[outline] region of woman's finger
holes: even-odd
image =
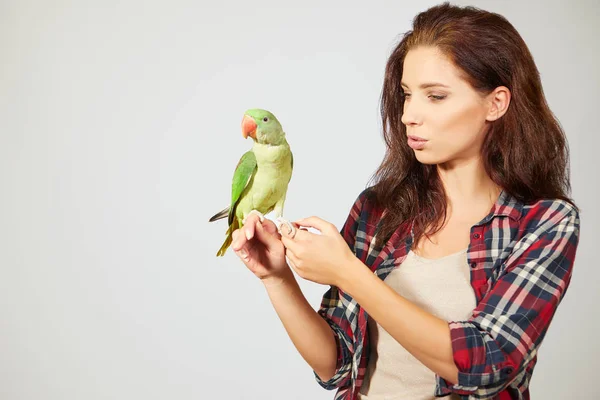
[[[235,251],[236,255],[245,263],[249,261],[249,254],[245,248],[242,248],[241,250]]]
[[[256,239],[265,244],[268,248],[272,248],[278,245],[279,243],[278,237],[275,236],[276,233],[270,233],[260,222],[256,224],[256,228],[255,235]]]
[[[296,232],[294,237],[290,236],[290,232],[286,227],[282,227],[281,232],[281,241],[286,248],[296,253],[298,252],[299,246],[302,245],[299,239],[301,240],[307,236],[305,235],[310,235],[310,233],[306,231],[302,231],[298,228],[296,228]]]
[[[277,228],[276,224],[271,220],[266,218],[265,219],[262,223],[262,225],[266,232],[278,235]]]
[[[287,249],[286,252],[286,256],[288,259],[292,267],[295,271],[297,274],[297,265],[299,260],[291,250]]]
[[[232,234],[232,242],[231,246],[234,251],[238,251],[247,241],[247,240],[244,235],[241,228],[240,229],[236,229]]]
[[[251,240],[254,236],[256,224],[260,222],[259,217],[254,214],[253,214],[248,217],[247,218],[245,223],[242,229],[244,230],[244,234],[247,240]]]
[[[311,227],[317,229],[322,232],[328,232],[333,229],[337,229],[330,223],[316,216],[305,218],[295,221],[295,223],[301,226],[306,227]]]
[[[257,226],[260,224],[269,232],[272,233],[277,232],[277,227],[274,222],[267,218],[265,218],[261,223],[259,216],[255,214],[252,214],[247,217],[246,222],[244,225],[244,235],[247,240],[251,240],[255,236]]]
[[[301,241],[306,239],[312,235],[314,234],[310,232],[309,232],[307,228],[296,227],[296,232],[293,238],[292,238],[286,228],[281,229],[287,233],[287,236],[295,241]]]

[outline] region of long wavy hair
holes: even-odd
[[[375,204],[385,211],[377,230],[376,243],[382,245],[402,223],[413,222],[414,244],[424,235],[429,236],[440,230],[446,218],[447,198],[435,165],[421,164],[407,144],[406,126],[402,122],[404,99],[401,83],[404,59],[409,50],[418,46],[434,46],[450,59],[471,86],[484,97],[499,86],[506,86],[511,91],[511,101],[507,112],[500,118],[490,123],[481,150],[484,167],[491,180],[512,196],[525,203],[531,203],[543,198],[563,199],[575,206],[573,200],[566,194],[570,192],[569,167],[569,151],[566,137],[557,119],[550,109],[544,95],[539,73],[529,49],[517,31],[503,16],[474,7],[457,7],[446,2],[422,12],[414,18],[412,30],[405,33],[391,54],[386,65],[380,108],[383,125],[383,135],[387,148],[383,161],[371,178],[374,184],[371,190]]]

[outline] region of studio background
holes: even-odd
[[[242,112],[254,107],[271,110],[282,123],[296,160],[284,210],[289,220],[316,215],[341,227],[354,201],[384,156],[379,101],[386,59],[414,16],[438,1],[319,2],[237,1],[59,1],[1,0],[0,13],[0,398],[5,400],[194,399],[333,399],[334,393],[322,389],[288,337],[258,279],[229,250],[224,258],[214,257],[224,238],[226,222],[208,223],[208,218],[228,204],[233,171],[240,157],[252,144],[241,137]],[[531,385],[532,399],[599,399],[598,291],[598,178],[599,6],[597,1],[510,1],[457,1],[501,13],[516,27],[527,43],[540,71],[548,102],[567,133],[571,151],[572,196],[581,208],[581,237],[572,282],[543,343]],[[298,279],[306,297],[316,310],[327,287]]]

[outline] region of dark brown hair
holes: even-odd
[[[485,168],[490,178],[505,191],[524,203],[531,203],[543,198],[562,199],[575,205],[567,195],[570,191],[569,170],[569,151],[565,135],[557,119],[549,108],[544,95],[538,69],[528,48],[516,29],[501,15],[472,7],[460,7],[442,3],[419,14],[414,18],[412,30],[405,33],[389,58],[386,67],[381,99],[381,111],[384,138],[387,148],[383,161],[371,179],[376,182],[372,189],[374,203],[385,211],[377,232],[377,244],[382,245],[403,222],[414,222],[415,244],[424,235],[430,235],[440,230],[446,218],[446,196],[435,165],[420,164],[406,140],[406,127],[401,121],[404,103],[403,91],[400,84],[403,72],[403,62],[408,51],[418,46],[434,46],[450,59],[470,85],[482,95],[490,94],[498,86],[506,86],[511,91],[511,101],[507,112],[500,118],[490,123],[481,150]]]

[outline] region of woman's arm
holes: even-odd
[[[453,360],[453,356],[449,326],[447,322],[423,310],[397,293],[367,268],[360,260],[356,259],[357,265],[353,268],[349,268],[349,273],[340,287],[347,293],[398,342],[408,351],[430,369],[447,380],[454,383],[458,382],[458,370]]]
[[[310,305],[303,294],[291,270],[289,276],[279,283],[273,285],[265,284],[270,299],[281,321],[294,345],[304,359],[313,369],[318,376],[324,381],[330,380],[335,372],[338,359],[336,340],[333,331],[328,324]]]
[[[546,213],[540,224],[522,237],[511,255],[506,261],[504,270],[490,291],[479,303],[468,321],[446,322],[424,311],[398,294],[359,261],[355,260],[346,277],[340,281],[340,288],[351,296],[397,341],[425,365],[438,375],[437,390],[442,394],[456,391],[465,394],[476,392],[481,395],[492,395],[502,390],[526,367],[535,355],[570,281],[579,235],[579,217],[577,211],[564,207],[553,207],[555,214]]]
[[[290,275],[277,286],[265,285],[272,303],[290,338],[301,355],[313,369],[319,384],[326,389],[332,389],[341,387],[349,383],[352,364],[350,348],[352,340],[349,321],[344,317],[345,309],[340,299],[337,287],[331,286],[323,296],[319,310],[315,311],[309,304],[301,291],[293,274],[290,269]],[[360,213],[368,193],[368,189],[364,189],[358,196],[352,206],[343,227],[339,232],[349,249],[353,251]]]

